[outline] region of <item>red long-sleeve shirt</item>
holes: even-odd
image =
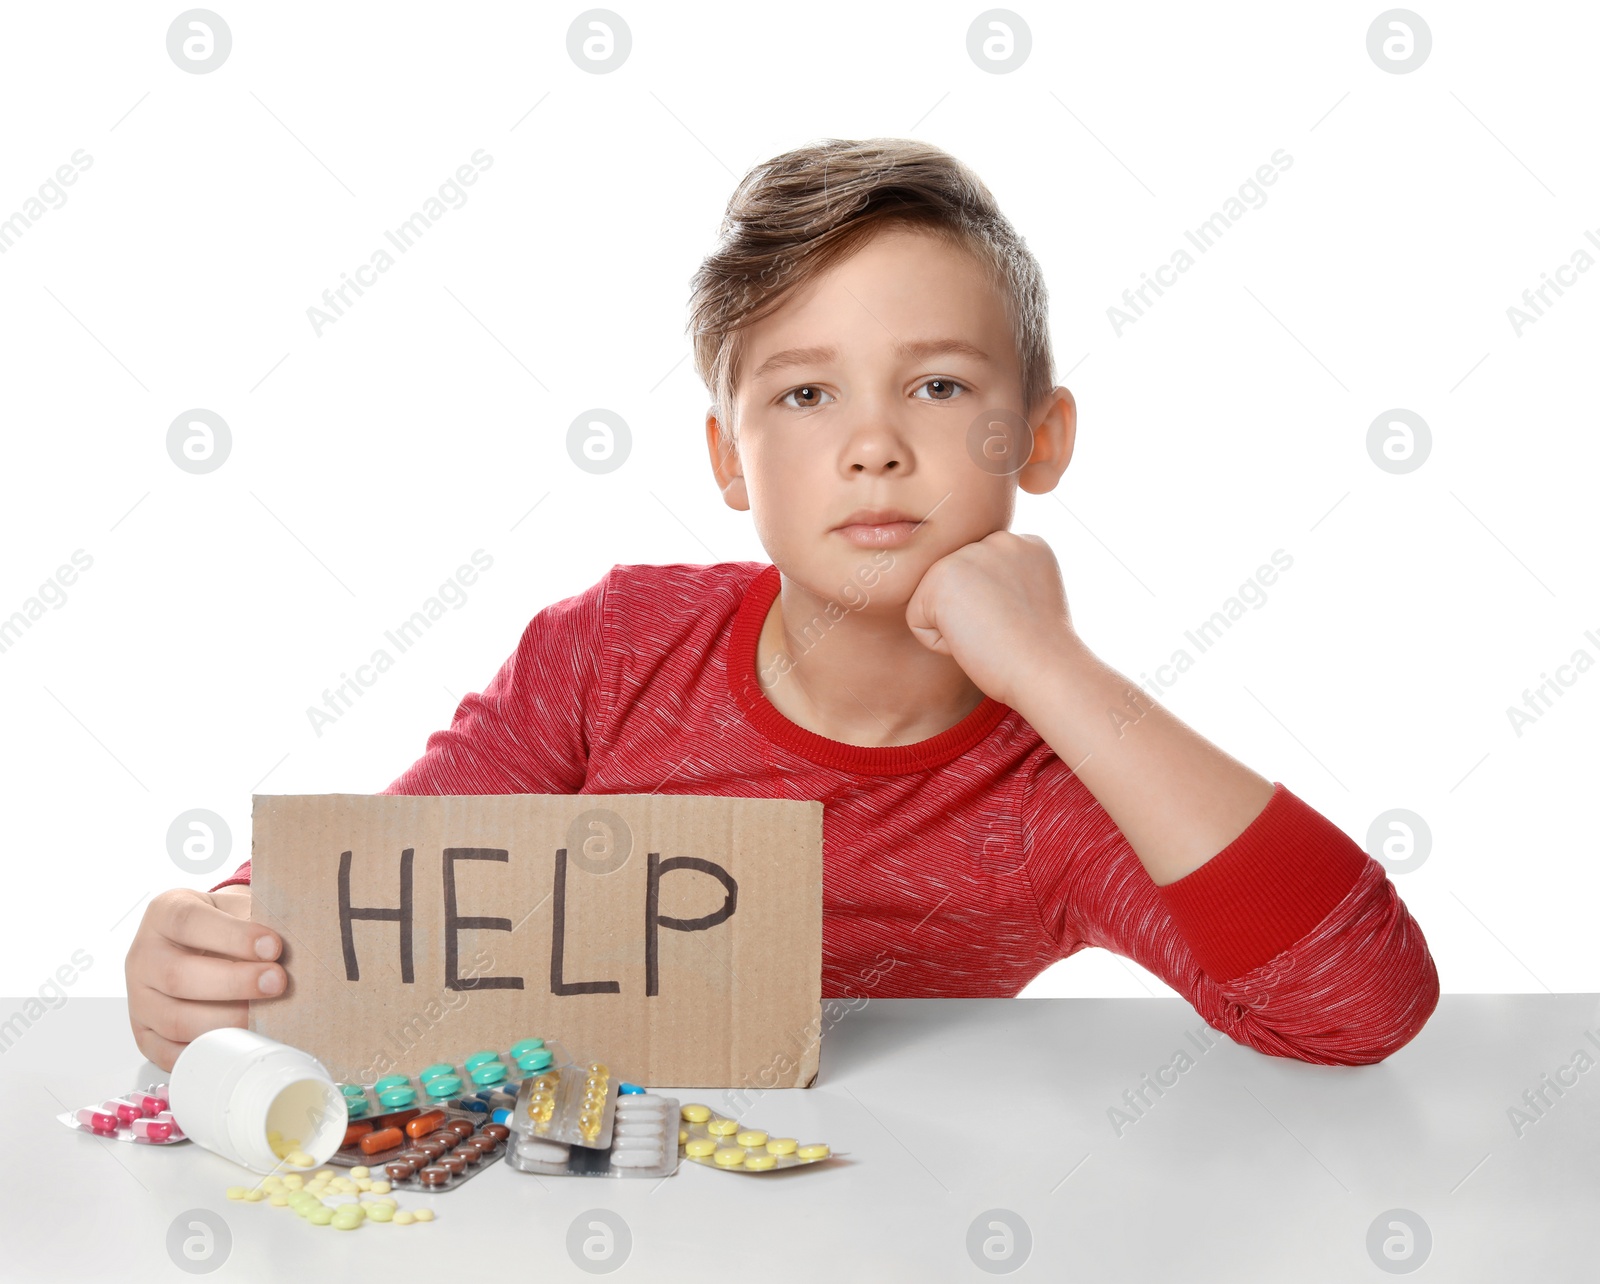
[[[757,637],[779,589],[778,568],[756,561],[704,565],[616,565],[590,589],[540,610],[487,688],[462,700],[449,727],[429,736],[424,753],[384,794],[676,794],[809,799],[824,802],[822,989],[824,996],[1013,996],[1045,967],[1092,944],[1135,960],[1188,999],[1209,1025],[1263,1052],[1326,1065],[1379,1061],[1414,1037],[1438,1004],[1439,979],[1424,938],[1378,861],[1281,784],[1245,831],[1195,872],[1157,888],[1109,814],[1020,714],[989,698],[958,724],[917,744],[865,748],[827,739],[789,721],[765,698],[755,668]],[[223,884],[249,882],[249,862]]]

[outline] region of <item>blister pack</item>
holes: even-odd
[[[606,1149],[587,1148],[533,1136],[514,1136],[505,1162],[515,1170],[540,1176],[665,1177],[676,1171],[679,1159],[677,1138],[678,1100],[647,1093],[620,1096],[616,1101],[610,1143]]]
[[[441,1062],[430,1065],[413,1076],[398,1074],[386,1075],[370,1085],[340,1084],[350,1119],[355,1120],[415,1106],[421,1109],[446,1106],[485,1115],[497,1106],[509,1106],[525,1075],[546,1070],[557,1058],[540,1038],[519,1039],[505,1054],[490,1050],[475,1052],[458,1064]]]
[[[760,1129],[746,1127],[737,1121],[717,1115],[703,1104],[690,1103],[682,1106],[680,1113],[679,1142],[683,1157],[690,1162],[734,1172],[759,1173],[817,1163],[830,1157],[832,1152],[825,1143],[799,1144],[795,1138],[773,1138]]]
[[[396,1189],[432,1192],[451,1190],[505,1155],[511,1129],[474,1113],[442,1109],[423,1111],[413,1108],[350,1123],[342,1146],[327,1162],[334,1167],[367,1168],[375,1177],[378,1173]]]
[[[56,1116],[58,1121],[75,1130],[107,1139],[145,1144],[166,1145],[187,1140],[168,1107],[167,1084],[155,1084],[130,1092],[123,1096]]]
[[[609,1148],[619,1086],[606,1065],[597,1061],[580,1064],[573,1062],[558,1045],[553,1045],[558,1054],[553,1064],[538,1073],[530,1073],[522,1081],[508,1122],[523,1138],[602,1150]]]

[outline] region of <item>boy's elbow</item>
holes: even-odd
[[[1410,1043],[1421,1031],[1437,1008],[1441,992],[1437,972],[1430,957],[1424,970],[1411,987],[1376,995],[1359,1021],[1314,1034],[1299,1032],[1292,1039],[1286,1036],[1287,1054],[1314,1064],[1359,1066],[1380,1063]]]

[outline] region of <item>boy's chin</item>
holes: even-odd
[[[912,556],[904,549],[857,549],[839,540],[835,545],[812,554],[800,561],[788,561],[779,564],[783,577],[821,599],[834,601],[854,611],[905,610],[925,570],[926,556]]]

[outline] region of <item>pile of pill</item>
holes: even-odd
[[[165,1084],[159,1084],[58,1116],[58,1120],[70,1127],[87,1131],[102,1138],[151,1144],[167,1144],[187,1140],[170,1111]]]
[[[302,1149],[302,1143],[297,1139],[284,1140],[279,1131],[268,1131],[267,1136],[268,1143],[274,1154],[280,1161],[298,1167],[307,1168],[315,1166],[315,1159]]]
[[[357,1167],[350,1170],[349,1178],[336,1176],[332,1169],[324,1169],[309,1177],[296,1173],[264,1177],[257,1187],[230,1186],[225,1193],[230,1200],[290,1208],[310,1224],[352,1231],[367,1221],[400,1225],[432,1221],[434,1216],[431,1209],[402,1210],[390,1194],[391,1186],[388,1182],[372,1178],[369,1168]],[[350,1202],[331,1204],[324,1197],[331,1193],[355,1196]]]
[[[756,1173],[814,1163],[828,1158],[832,1153],[828,1145],[821,1143],[799,1144],[795,1138],[771,1138],[765,1131],[744,1127],[737,1121],[716,1115],[706,1105],[691,1103],[682,1107],[678,1141],[684,1158],[702,1165],[725,1170]]]

